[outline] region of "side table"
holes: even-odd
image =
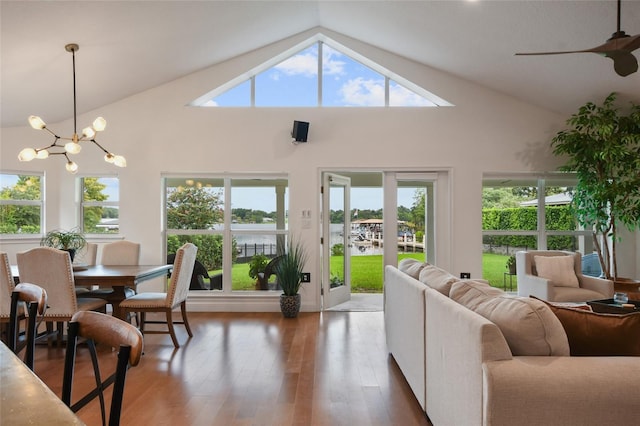
[[[503,277],[503,288],[505,292],[507,288],[507,275],[509,278],[509,287],[510,291],[514,291],[513,290],[512,282],[513,278],[516,274],[515,274],[508,272],[504,272]]]

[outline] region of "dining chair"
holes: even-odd
[[[138,265],[140,256],[140,244],[126,240],[123,240],[105,244],[102,249],[100,264],[105,265]],[[109,288],[100,288],[78,294],[78,298],[99,298],[103,299],[109,304],[113,304],[114,298],[114,290]],[[124,290],[126,299],[136,294],[135,289],[126,286]]]
[[[190,282],[198,248],[193,243],[186,243],[177,250],[174,265],[167,292],[153,292],[139,293],[121,302],[119,307],[126,312],[135,312],[140,313],[140,329],[143,334],[169,334],[176,349],[180,347],[175,334],[174,324],[184,324],[189,337],[194,337],[188,322],[186,307],[186,300],[188,295]],[[166,316],[166,321],[146,321],[146,312],[164,312]],[[167,324],[167,330],[145,330],[145,324]],[[179,306],[183,317],[181,322],[173,322],[172,311]]]
[[[106,301],[98,298],[76,298],[74,276],[70,257],[68,252],[49,247],[38,247],[16,254],[19,272],[20,281],[35,284],[45,289],[47,293],[49,307],[46,312],[44,320],[47,324],[47,331],[52,332],[54,322],[57,326],[56,334],[58,346],[61,346],[63,333],[63,323],[69,321],[74,314],[79,311],[89,311],[93,310],[106,312]]]
[[[62,394],[62,400],[73,412],[77,412],[88,403],[98,397],[100,402],[103,426],[107,425],[106,416],[104,390],[113,384],[108,425],[113,426],[119,425],[124,393],[125,380],[128,368],[137,366],[141,358],[143,349],[143,338],[141,332],[133,325],[112,316],[96,312],[82,311],[73,315],[68,327],[68,337],[63,375]],[[72,404],[72,394],[74,378],[74,369],[76,361],[79,338],[85,343],[89,350],[94,370],[95,388],[91,390],[81,398],[75,398],[76,402]],[[116,366],[112,373],[106,379],[102,380],[96,349],[96,344],[118,349]]]
[[[45,290],[37,285],[26,283],[19,283],[14,289],[12,293],[8,340],[10,349],[17,354],[26,346],[24,362],[33,372],[35,348],[35,343],[37,335],[38,317],[43,317],[47,308],[47,294]],[[27,324],[24,341],[20,343],[20,329],[19,325],[20,321],[19,303],[21,302],[25,303],[27,312]]]
[[[11,295],[15,286],[7,253],[5,252],[0,252],[0,338],[8,344],[9,327],[10,321]],[[24,313],[23,304],[19,304],[20,308],[20,317],[24,319]]]
[[[94,243],[86,243],[82,251],[78,253],[76,253],[75,260],[80,262],[80,263],[88,266],[92,266],[96,265],[97,254],[98,248],[98,244]],[[76,286],[75,290],[78,297],[86,293],[92,289],[89,287],[80,287]]]

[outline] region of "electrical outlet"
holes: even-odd
[[[309,283],[310,281],[310,273],[304,273],[304,271],[301,275],[301,282],[305,283]]]
[[[467,272],[461,272],[460,274],[460,278],[463,279],[469,279],[471,278],[471,274]]]

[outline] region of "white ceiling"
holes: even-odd
[[[314,27],[323,27],[521,99],[568,115],[587,101],[600,101],[612,91],[618,92],[622,100],[640,102],[640,71],[623,78],[614,73],[612,60],[591,53],[545,56],[515,57],[516,52],[587,49],[604,43],[616,29],[616,0],[590,1],[393,1],[6,1],[0,2],[1,91],[0,110],[2,127],[27,125],[26,118],[32,114],[39,115],[46,121],[55,122],[72,117],[71,55],[63,48],[69,42],[79,43],[80,49],[76,56],[79,113],[96,108]],[[631,35],[640,34],[640,0],[622,1],[622,29]]]

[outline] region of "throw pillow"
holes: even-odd
[[[419,281],[447,296],[449,296],[451,286],[458,281],[458,278],[443,270],[433,265],[427,265],[419,272]]]
[[[554,286],[565,287],[572,287],[579,288],[579,282],[574,269],[574,260],[573,256],[534,256],[534,260],[538,276],[550,280]]]
[[[405,258],[400,261],[398,265],[398,269],[403,272],[415,279],[418,279],[421,270],[428,265],[428,264],[412,258]]]
[[[568,356],[570,352],[566,334],[559,320],[545,304],[537,300],[521,297],[512,297],[507,295],[501,290],[479,283],[474,283],[467,281],[459,281],[452,286],[450,297],[478,314],[491,321],[499,327],[514,356]]]
[[[621,315],[598,313],[582,309],[556,306],[550,303],[542,301],[547,304],[560,321],[566,332],[572,356],[640,356],[640,312]]]

